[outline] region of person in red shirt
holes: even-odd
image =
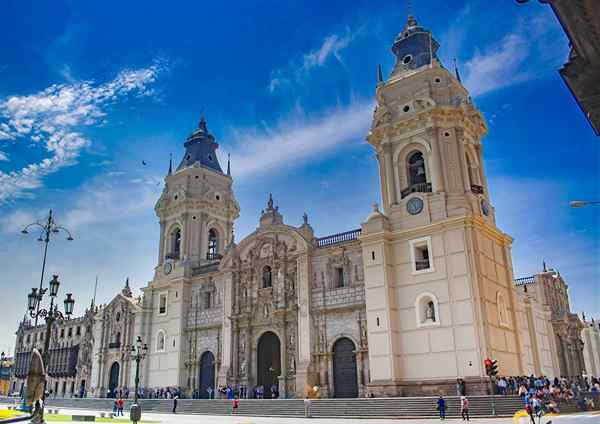
[[[232,415],[236,415],[237,414],[237,410],[239,406],[240,401],[237,395],[236,395],[234,399],[232,401]]]

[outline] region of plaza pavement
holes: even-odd
[[[358,419],[346,418],[323,418],[273,417],[214,416],[204,415],[166,414],[154,413],[142,413],[142,420],[157,421],[166,424],[311,424],[349,424],[357,422],[368,424],[429,424],[440,423],[440,419],[420,419],[400,418],[388,419],[382,418],[370,419],[362,418]],[[542,424],[563,424],[600,424],[600,413],[584,413],[542,418]],[[512,418],[474,418],[469,421],[470,424],[498,424],[502,423],[513,424]],[[71,415],[93,414],[99,416],[100,411],[76,409],[59,409],[60,414]],[[445,420],[445,422],[458,424],[464,422],[457,418]],[[124,423],[128,422],[128,412],[121,418]],[[7,406],[0,406],[1,410]]]

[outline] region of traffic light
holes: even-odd
[[[485,371],[486,371],[486,375],[490,376],[491,368],[492,364],[492,360],[488,357],[486,357],[484,361]]]
[[[497,360],[493,360],[489,358],[484,359],[484,364],[487,376],[492,377],[498,375],[498,369]]]
[[[494,377],[497,376],[498,372],[498,369],[497,360],[493,360],[490,369],[490,373],[489,375]]]

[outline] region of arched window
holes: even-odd
[[[218,250],[218,237],[217,233],[215,229],[210,229],[208,233],[208,246],[207,259],[215,259],[217,258]]]
[[[262,277],[263,281],[263,288],[273,287],[272,286],[272,271],[270,266],[265,266],[263,269],[263,273]]]
[[[420,151],[415,151],[409,155],[407,160],[408,174],[407,172],[408,178],[409,187],[419,184],[427,183],[426,173],[425,162],[423,155]]]
[[[173,233],[172,236],[172,253],[178,256],[179,256],[181,249],[181,230],[178,228],[176,228]]]
[[[163,330],[159,330],[157,337],[156,352],[161,352],[165,350],[166,343],[166,339],[165,334]]]
[[[416,298],[415,304],[417,323],[417,327],[436,325],[440,324],[439,308],[437,299],[432,293],[422,293]]]

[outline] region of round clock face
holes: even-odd
[[[489,214],[489,206],[488,202],[484,199],[481,201],[481,205],[482,213],[486,216],[490,215]]]
[[[420,213],[423,209],[423,201],[421,198],[417,197],[413,197],[408,201],[406,206],[407,208],[408,213],[412,215],[416,215]]]
[[[163,269],[165,274],[170,274],[172,270],[172,266],[171,262],[165,262]]]

